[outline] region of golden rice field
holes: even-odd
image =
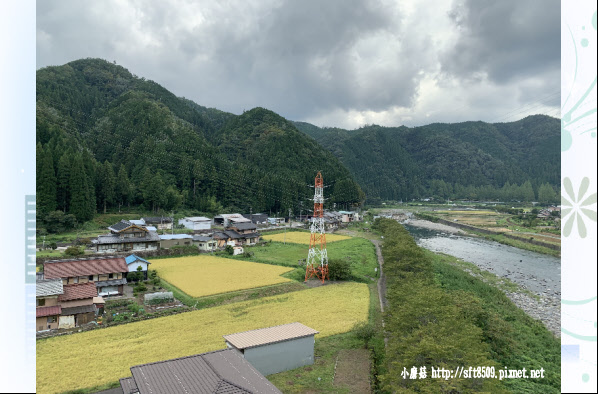
[[[289,232],[285,234],[281,233],[261,236],[263,239],[278,242],[283,242],[286,238],[286,242],[298,244],[304,244],[309,245],[310,241],[310,233],[306,232]],[[326,234],[326,242],[329,243],[333,242],[346,240],[351,239],[351,237],[342,235],[332,234]]]
[[[187,294],[193,297],[200,297],[234,291],[266,286],[290,281],[289,279],[281,277],[282,274],[292,270],[292,268],[210,256],[201,255],[185,257],[151,260],[151,268],[157,270],[159,276],[180,289]]]
[[[120,378],[131,376],[129,368],[135,365],[191,355],[220,349],[226,347],[222,335],[294,322],[300,322],[319,331],[318,337],[324,337],[349,331],[355,323],[366,321],[368,317],[369,293],[367,285],[359,283],[342,283],[206,309],[65,336],[51,338],[37,342],[37,392],[43,394],[59,393],[63,391],[94,387],[116,381]]]

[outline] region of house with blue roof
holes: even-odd
[[[137,267],[141,266],[144,274],[144,279],[147,280],[149,267],[150,262],[134,254],[133,254],[126,257],[125,260],[128,268],[128,272],[137,272]]]

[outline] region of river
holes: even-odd
[[[415,239],[418,245],[434,252],[439,252],[453,256],[476,265],[481,269],[494,273],[498,276],[505,277],[527,289],[539,295],[547,295],[560,298],[561,276],[561,267],[559,258],[509,246],[477,237],[459,235],[441,231],[418,227],[406,224],[405,227]]]

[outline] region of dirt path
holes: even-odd
[[[380,273],[377,285],[378,287],[378,291],[381,309],[383,313],[387,304],[386,295],[386,279],[383,272],[383,265],[384,263],[380,247],[380,241],[376,240],[370,240],[375,245],[379,266],[379,271]]]
[[[346,349],[341,351],[340,349],[335,366],[335,371],[333,385],[340,388],[349,388],[352,393],[371,393],[370,382],[370,352],[366,349]]]

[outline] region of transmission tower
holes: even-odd
[[[321,173],[318,171],[315,181],[314,209],[310,231],[311,229],[310,243],[306,265],[306,269],[305,282],[315,276],[323,282],[328,278],[328,260],[326,246],[325,230],[323,210],[323,179]]]

